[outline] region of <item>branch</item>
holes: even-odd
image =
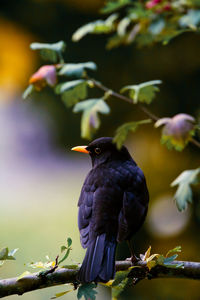
[[[133,104],[133,100],[112,90],[107,87],[103,85],[99,82],[94,79],[88,78],[93,84],[96,87],[104,91],[105,92],[109,92],[110,96],[113,96],[117,98],[127,102]],[[141,110],[151,119],[155,122],[159,119],[159,117],[152,113],[146,106],[141,104],[142,103],[137,103],[137,105],[139,108]],[[190,142],[192,143],[199,148],[200,148],[200,144],[196,139],[192,138]]]
[[[13,278],[0,280],[0,298],[7,296],[16,294],[21,295],[27,292],[33,291],[39,289],[45,288],[68,283],[76,283],[76,276],[79,269],[72,269],[60,268],[51,273],[49,273],[45,276],[41,276],[40,273],[36,273],[28,275],[18,280],[18,278]],[[200,280],[200,263],[194,262],[190,262],[174,261],[173,264],[178,264],[183,263],[184,268],[171,268],[159,265],[156,266],[149,271],[148,270],[144,261],[139,261],[136,265],[143,268],[133,268],[130,273],[129,276],[133,278],[137,278],[142,279],[146,278],[150,279],[159,278],[178,278],[193,279]],[[126,270],[131,266],[131,262],[127,261],[116,261],[116,271]]]

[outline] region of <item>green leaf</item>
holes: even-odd
[[[105,20],[98,20],[87,24],[81,27],[73,34],[72,39],[75,42],[79,41],[81,39],[86,35],[90,33],[95,34],[109,33],[113,31],[115,27],[114,24],[119,15],[116,14],[112,14]]]
[[[113,0],[108,0],[104,6],[100,11],[101,13],[106,14],[114,12],[114,11],[119,9],[127,5],[132,3],[132,0],[117,0],[119,1]]]
[[[74,290],[72,289],[70,290],[58,293],[55,294],[55,296],[51,297],[51,299],[55,299],[65,295],[66,294]]]
[[[34,91],[35,89],[33,85],[31,83],[26,89],[23,94],[22,97],[24,100],[28,98]]]
[[[98,113],[107,114],[110,112],[110,108],[104,100],[100,98],[96,99],[90,99],[80,102],[76,104],[73,110],[75,113],[78,112],[83,112],[81,120],[81,135],[83,138],[90,139],[95,131],[99,128],[100,124],[100,120],[98,114]]]
[[[121,89],[120,93],[123,93],[127,91],[128,89],[129,93],[129,96],[132,100],[133,98],[133,103],[143,102],[149,104],[150,104],[155,96],[155,93],[159,91],[159,88],[155,85],[163,83],[159,80],[154,80],[152,81],[151,81],[143,83],[136,85],[132,85],[126,86]]]
[[[150,119],[145,119],[147,120],[144,120],[133,122],[126,123],[121,126],[118,129],[117,127],[116,133],[113,140],[116,144],[118,149],[120,149],[121,148],[123,144],[126,139],[129,132],[135,132],[139,125],[152,123]]]
[[[72,240],[69,236],[69,238],[67,238],[67,244],[69,248],[72,244]]]
[[[86,62],[86,63],[68,64],[64,64],[60,70],[58,74],[58,75],[70,77],[74,77],[79,78],[84,76],[86,70],[94,70],[94,72],[97,68],[96,64],[93,62]]]
[[[70,81],[63,83],[57,85],[55,89],[56,94],[61,94],[61,98],[66,106],[68,107],[72,106],[82,99],[85,99],[87,95],[87,81],[80,79],[81,80],[76,80]]]
[[[64,256],[60,261],[59,259],[58,265],[67,259],[71,250],[70,248],[67,248],[67,250]]]
[[[95,300],[96,298],[97,291],[95,290],[96,286],[96,284],[92,283],[86,283],[88,284],[83,284],[78,288],[77,297],[79,299],[81,299],[83,296],[85,300]]]
[[[40,50],[40,54],[41,56],[44,60],[48,60],[54,63],[58,62],[63,62],[63,60],[62,53],[65,51],[66,45],[64,41],[58,41],[60,42],[50,44],[46,43],[32,43],[29,47],[33,50]]]
[[[166,256],[167,258],[169,254],[174,253],[181,252],[182,250],[181,251],[181,246],[176,246],[176,247],[172,249],[167,252]]]
[[[187,170],[181,173],[171,184],[172,187],[178,185],[178,187],[174,197],[176,201],[177,206],[179,210],[180,211],[184,210],[187,208],[187,204],[190,203],[192,203],[192,190],[191,185],[196,185],[200,183],[200,168],[196,168],[198,169],[191,170]]]

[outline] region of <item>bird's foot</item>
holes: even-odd
[[[134,255],[133,254],[130,258],[126,258],[126,261],[129,261],[133,264],[131,265],[135,265],[140,259]]]

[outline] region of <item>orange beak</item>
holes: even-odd
[[[70,150],[75,151],[76,151],[89,154],[89,151],[86,150],[87,146],[77,146],[75,147],[74,147]]]

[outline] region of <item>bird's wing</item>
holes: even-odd
[[[79,206],[78,220],[78,224],[80,233],[80,237],[83,248],[87,248],[89,244],[99,235],[106,232],[106,236],[111,238],[117,235],[118,225],[118,217],[122,204],[123,196],[123,192],[120,186],[115,184],[116,176],[113,176],[112,170],[106,171],[99,168],[98,172],[96,171],[91,171],[88,175],[82,188],[81,194],[79,200],[78,206]]]
[[[146,184],[145,178],[142,171],[139,167],[135,167],[134,173],[131,182],[129,179],[129,185],[124,192],[123,199],[123,205],[121,210],[119,214],[118,223],[118,232],[117,241],[120,242],[124,240],[128,239],[136,232],[137,232],[142,225],[146,216],[148,206],[149,198],[148,190]],[[132,180],[132,185],[131,183]]]
[[[90,228],[90,224],[92,213],[93,197],[93,193],[90,188],[91,187],[86,184],[84,184],[82,188],[79,200],[78,207],[79,205],[78,218],[78,225],[80,233],[80,238],[83,249],[88,247],[89,239]]]

